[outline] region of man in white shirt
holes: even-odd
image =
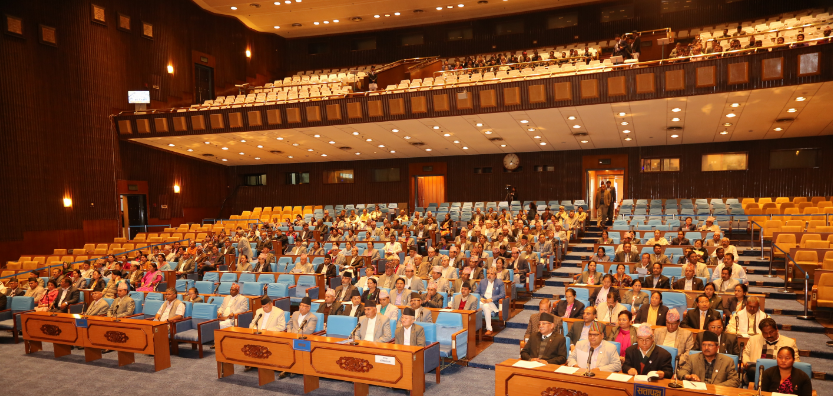
[[[576,343],[567,360],[567,366],[588,369],[596,369],[607,372],[620,372],[622,364],[616,346],[609,342],[603,340],[605,330],[605,326],[598,322],[592,322],[589,329],[587,338]],[[590,361],[590,367],[588,367],[588,357]],[[589,349],[593,350],[592,355]]]
[[[752,296],[747,299],[746,309],[731,316],[727,327],[726,332],[730,334],[746,335],[753,336],[759,333],[759,324],[765,319],[770,317],[760,309],[760,301],[758,297]]]
[[[182,319],[184,315],[185,305],[177,299],[177,295],[174,289],[169,289],[164,292],[165,301],[156,314],[153,320],[155,321],[168,322]]]
[[[247,311],[248,307],[248,302],[247,298],[239,294],[239,284],[235,283],[230,287],[230,294],[224,298],[222,305],[218,309],[218,319],[220,319],[220,329],[236,326],[236,320],[238,315]]]
[[[87,278],[91,278],[93,270],[90,267],[90,261],[86,259],[82,265],[81,273],[82,277]]]
[[[725,268],[731,268],[731,273],[730,278],[735,279],[741,280],[745,283],[747,283],[748,279],[747,275],[743,267],[738,264],[734,262],[735,255],[731,253],[725,253],[724,256],[723,262],[718,264],[714,271],[712,278],[712,281],[716,281],[717,279],[721,277],[722,269]],[[728,291],[733,293],[734,287]]]
[[[708,231],[716,233],[720,233],[721,231],[719,226],[715,224],[714,225],[715,219],[714,217],[708,217],[704,225],[700,227],[699,231]]]
[[[284,311],[274,306],[271,299],[267,296],[263,296],[261,300],[261,307],[255,312],[254,319],[250,324],[249,329],[256,329],[259,331],[275,331],[280,332],[284,331],[286,327]]]
[[[477,291],[481,298],[480,302],[486,324],[486,336],[492,336],[492,312],[500,312],[501,305],[500,300],[506,297],[504,285],[502,281],[496,281],[496,269],[490,266],[487,270],[487,279],[480,282]]]
[[[386,316],[377,314],[377,310],[375,302],[371,301],[366,301],[364,311],[365,315],[360,320],[360,327],[357,336],[359,340],[386,343],[392,339],[389,320]]]
[[[401,325],[396,328],[394,339],[397,345],[417,346],[424,347],[425,345],[425,340],[424,329],[420,326],[414,323],[415,319],[415,311],[409,307],[402,311]]]
[[[738,280],[731,277],[731,269],[728,267],[724,267],[720,269],[720,278],[714,281],[713,282],[715,286],[717,293],[733,293],[735,286],[740,284]],[[714,271],[717,273],[717,270]]]
[[[405,288],[414,291],[421,292],[425,290],[425,287],[423,283],[423,280],[415,275],[415,266],[407,266],[405,269],[405,276],[401,278],[403,278],[405,282]]]
[[[664,238],[659,230],[654,230],[653,238],[650,239],[644,244],[649,245],[669,245],[669,243],[666,238]]]

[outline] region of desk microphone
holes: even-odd
[[[585,373],[583,375],[586,377],[594,377],[595,373],[591,372],[591,360],[595,349],[592,347],[590,347],[588,355],[587,365],[587,369]]]
[[[764,370],[764,366],[762,364],[758,369],[758,375],[759,375],[757,387],[758,387],[758,396],[761,396],[762,392],[762,388],[761,386],[763,375]]]
[[[115,307],[115,315],[119,315],[118,314],[118,309],[120,305],[121,304],[117,304]],[[113,322],[120,322],[120,319],[116,316],[115,316],[113,320]]]
[[[358,323],[356,327],[351,331],[350,336],[349,338],[352,340],[350,344],[353,345],[358,345],[358,343],[355,339],[355,335],[356,331],[360,328],[361,324],[362,323]]]
[[[298,339],[305,339],[307,338],[305,334],[303,333],[305,325],[307,324],[308,320],[309,319],[305,319],[302,323],[299,329],[300,333]]]
[[[259,328],[259,320],[261,319],[262,315],[262,313],[258,315],[258,316],[255,320],[255,330],[256,330],[254,334],[261,334],[261,332]]]
[[[669,389],[670,388],[675,388],[675,389],[684,387],[683,386],[683,385],[678,383],[677,372],[680,362],[681,359],[677,359],[676,363],[674,367],[674,375],[673,373],[674,378],[674,382],[668,384]]]
[[[738,378],[742,383],[742,379],[743,373],[741,370],[738,370]],[[745,346],[743,342],[740,342],[740,353],[744,353],[743,352]]]
[[[670,287],[673,291],[674,288],[675,276],[672,276],[671,279],[670,283]]]

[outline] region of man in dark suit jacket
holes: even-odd
[[[561,335],[554,331],[556,318],[551,314],[546,312],[541,314],[539,321],[539,331],[533,334],[525,345],[521,352],[521,359],[551,364],[565,364],[567,357],[566,339]]]
[[[629,375],[646,375],[652,371],[657,371],[660,379],[666,378],[669,379],[673,376],[673,368],[671,362],[671,356],[669,352],[654,343],[654,336],[650,325],[644,324],[637,328],[637,345],[632,345],[626,349],[624,362],[622,366],[622,372]],[[648,354],[643,359],[643,353]]]
[[[687,290],[704,290],[704,286],[703,281],[695,276],[695,265],[690,265],[686,264],[684,267],[684,271],[685,277],[681,278],[673,283],[673,290],[686,290],[686,286],[690,283],[690,288]]]
[[[653,263],[652,274],[641,279],[644,288],[670,289],[670,280],[666,276],[662,275],[662,263]]]
[[[661,295],[659,292],[652,292],[651,297],[651,301],[654,301],[654,299],[658,299],[659,304],[658,309],[656,320],[656,326],[666,326],[666,318],[669,308],[662,304]],[[652,304],[648,303],[641,306],[637,312],[634,318],[634,323],[644,323],[647,321],[649,314],[649,310]]]
[[[575,299],[576,293],[574,289],[568,289],[565,293],[565,300],[560,300],[556,305],[554,312],[555,315],[562,318],[566,317],[569,318],[581,318],[585,307],[583,303]],[[568,314],[566,309],[572,305]]]
[[[639,254],[631,251],[632,245],[627,242],[623,244],[623,250],[615,255],[613,262],[626,262],[631,263],[639,261]]]
[[[223,247],[219,249],[220,257],[220,261],[225,264],[225,258],[227,254],[231,254],[236,255],[236,248],[232,246],[232,243],[230,239],[227,239]]]
[[[302,231],[298,233],[299,237],[299,241],[307,241],[314,238],[314,231],[309,229],[309,224],[305,223],[303,226],[303,230]]]
[[[701,295],[696,298],[696,308],[687,311],[680,327],[686,328],[690,328],[702,330],[708,330],[709,324],[714,320],[720,320],[723,315],[710,307],[710,302],[707,296]]]
[[[582,316],[583,321],[578,321],[573,323],[569,330],[568,335],[570,339],[571,344],[574,345],[581,340],[581,337],[584,332],[584,328],[587,327],[589,332],[589,327],[596,319],[596,311],[595,307],[588,307],[584,309]]]
[[[717,318],[709,322],[707,330],[708,330],[714,333],[719,337],[718,344],[718,353],[735,355],[739,356],[741,352],[737,338],[737,335],[731,334],[724,332],[723,322],[722,318]],[[701,350],[701,345],[703,338],[703,332],[698,332],[694,340],[694,345],[692,350]]]
[[[280,242],[282,247],[282,251],[279,253],[284,255],[288,247],[288,240],[287,236],[283,235],[282,231],[279,228],[276,232],[276,235],[272,238],[273,242]]]
[[[61,281],[61,288],[58,293],[58,294],[50,307],[50,312],[60,312],[67,313],[70,305],[78,303],[80,299],[80,291],[72,286],[72,281],[67,277]]]
[[[330,279],[338,275],[336,266],[331,263],[331,259],[330,255],[326,255],[324,259],[324,263],[320,264],[316,269],[315,273],[324,273],[328,285]]]

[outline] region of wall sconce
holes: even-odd
[[[177,184],[176,183],[173,187],[174,193],[180,193],[180,186]]]
[[[72,199],[70,198],[63,198],[63,206],[66,207],[72,207]]]
[[[251,58],[251,52],[248,48],[245,53],[247,58]]]
[[[174,73],[174,69],[172,65],[168,65],[167,67],[167,71],[169,74],[173,74]]]

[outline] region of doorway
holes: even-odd
[[[590,217],[597,216],[596,203],[594,198],[597,190],[601,183],[606,183],[610,181],[612,186],[615,190],[614,205],[613,211],[615,212],[617,202],[622,199],[622,192],[624,191],[625,169],[606,169],[602,170],[586,170],[586,184],[587,188],[586,195],[586,201],[590,205],[591,211]]]
[[[122,213],[121,219],[122,235],[129,240],[133,240],[137,233],[147,231],[145,227],[148,224],[147,217],[146,194],[125,194],[120,196],[120,209]]]
[[[203,65],[195,64],[195,104],[200,104],[205,103],[206,100],[214,100],[214,88],[213,83],[214,79],[213,74],[213,68]]]
[[[445,176],[413,176],[414,190],[415,207],[427,207],[429,203],[441,203],[445,202]]]

